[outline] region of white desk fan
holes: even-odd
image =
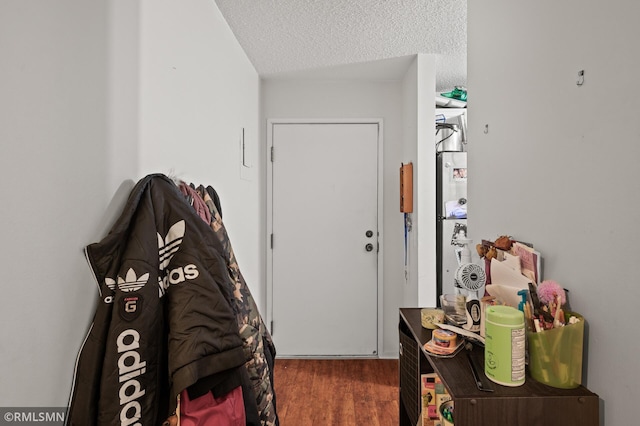
[[[456,224],[451,242],[451,244],[456,246],[455,250],[458,263],[458,267],[453,277],[456,293],[464,297],[465,299],[464,303],[467,316],[467,322],[461,327],[466,330],[476,332],[480,332],[480,299],[484,294],[484,287],[487,282],[487,276],[484,271],[483,267],[471,261],[471,250],[468,249],[472,241],[467,238],[467,226],[460,224]]]
[[[454,278],[456,287],[466,292],[466,309],[467,321],[463,328],[470,331],[480,331],[480,321],[481,317],[480,298],[484,293],[484,289],[486,282],[486,275],[484,270],[480,265],[473,263],[464,263],[459,265],[456,270]]]
[[[486,282],[486,275],[483,267],[472,262],[469,247],[471,240],[466,238],[466,230],[461,226],[454,238],[453,243],[459,247],[456,251],[458,262],[458,266],[454,275],[454,285],[459,294],[466,296],[465,304],[467,321],[463,328],[467,330],[476,332],[480,330],[481,309],[480,308],[480,298],[484,293],[484,289]]]

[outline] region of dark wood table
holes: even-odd
[[[399,328],[400,346],[400,364],[399,368],[400,380],[400,425],[416,426],[420,412],[420,374],[436,372],[446,387],[454,402],[454,414],[455,426],[493,426],[502,425],[525,426],[529,425],[556,426],[578,425],[585,426],[599,426],[599,397],[583,386],[573,389],[561,389],[548,386],[538,382],[528,374],[524,385],[515,387],[503,386],[490,381],[493,392],[484,392],[479,390],[475,381],[464,349],[452,358],[440,358],[432,356],[422,346],[431,339],[431,330],[423,328],[421,324],[420,308],[401,308]],[[484,365],[484,350],[475,344],[470,356],[478,358],[480,365]],[[481,369],[480,374],[485,375]]]

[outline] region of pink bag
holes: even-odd
[[[212,392],[208,392],[204,395],[193,400],[189,400],[188,392],[185,390],[181,393],[180,406],[180,426],[245,426],[246,422],[245,411],[243,399],[242,388],[239,386],[222,397],[214,398]]]

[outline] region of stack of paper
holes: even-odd
[[[510,306],[517,308],[522,299],[517,292],[523,289],[529,290],[529,282],[534,283],[536,286],[541,276],[540,265],[541,258],[540,253],[525,245],[515,241],[510,252],[500,251],[498,258],[491,259],[490,269],[491,273],[491,284],[486,286],[487,293],[499,299],[504,303]]]

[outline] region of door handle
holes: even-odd
[[[365,245],[365,248],[367,252],[371,252],[373,249],[373,244],[369,243]]]

